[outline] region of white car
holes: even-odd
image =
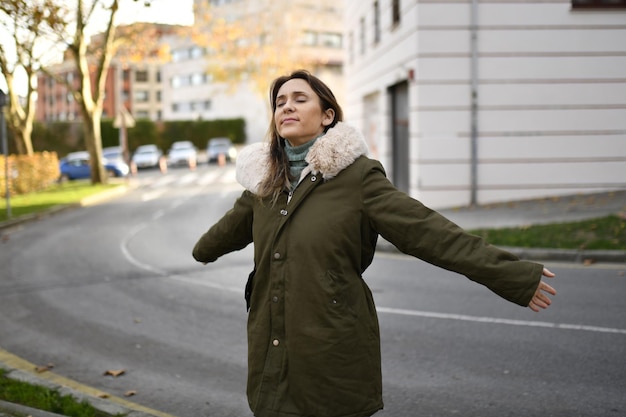
[[[196,167],[197,163],[197,149],[191,141],[177,141],[172,144],[170,149],[168,153],[168,165],[173,166],[187,166],[192,169]]]
[[[157,146],[153,144],[139,146],[135,151],[132,157],[132,161],[138,169],[145,168],[153,168],[158,167],[163,154],[161,150]]]

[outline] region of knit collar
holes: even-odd
[[[284,148],[287,156],[290,163],[295,163],[295,165],[301,165],[297,162],[304,162],[309,150],[314,144],[319,137],[323,136],[323,134],[301,145],[295,146],[291,145],[286,139],[284,143],[285,144]]]

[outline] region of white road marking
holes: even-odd
[[[495,324],[502,324],[519,326],[538,327],[573,330],[607,333],[626,334],[626,329],[610,328],[594,326],[558,323],[535,321],[530,321],[506,319],[490,317],[486,317],[440,313],[391,308],[385,307],[377,307],[377,311],[381,313],[431,318],[455,320],[475,322]]]

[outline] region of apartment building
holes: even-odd
[[[440,208],[601,191],[626,188],[626,33],[626,0],[346,0],[345,10],[347,54],[345,65],[347,100],[345,107],[348,121],[363,129],[373,155],[381,160],[393,182],[400,188],[434,208]]]
[[[212,74],[211,67],[227,66],[222,56],[209,45],[194,41],[193,36],[179,36],[167,38],[172,58],[170,62],[162,66],[163,92],[163,119],[168,120],[180,120],[234,118],[245,118],[247,140],[253,142],[262,140],[266,133],[270,116],[268,104],[268,88],[271,80],[287,71],[298,69],[297,62],[313,62],[307,69],[326,80],[341,96],[343,89],[343,14],[342,1],[318,0],[196,0],[196,11],[209,5],[212,14],[240,26],[247,36],[238,41],[259,44],[263,48],[256,48],[259,60],[264,60],[260,65],[267,69],[272,56],[278,61],[292,60],[294,67],[282,65],[279,73],[272,73],[265,79],[259,81],[258,74],[241,73],[239,82],[217,80]],[[209,42],[213,34],[207,28],[206,36]],[[202,17],[197,15],[195,19],[198,25]],[[253,24],[257,31],[247,31]],[[250,33],[256,34],[253,38]]]
[[[107,118],[114,118],[123,106],[137,119],[162,120],[161,88],[161,62],[147,51],[142,51],[148,55],[140,63],[130,59],[122,52],[112,59],[106,78],[102,117]],[[38,74],[38,95],[36,121],[68,121],[79,120],[82,116],[68,86],[78,87],[79,82],[74,60],[67,52],[62,62],[47,69],[56,76],[54,78],[42,72]],[[178,26],[159,24],[152,25],[141,23],[118,28],[119,33],[125,31],[139,33],[143,30],[147,32],[144,48],[158,48],[159,40],[164,36],[175,31]],[[97,34],[91,38],[91,43],[97,45],[103,34]],[[95,86],[95,64],[90,69],[92,86]]]

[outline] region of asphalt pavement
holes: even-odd
[[[601,217],[613,214],[626,218],[626,189],[608,192],[589,194],[584,194],[483,205],[472,207],[461,207],[437,210],[442,214],[465,229],[517,227],[540,224],[561,223]],[[49,378],[45,375],[36,374],[34,366],[0,349],[0,367],[8,372],[9,377],[52,388],[71,395],[80,400],[86,400],[98,408],[113,415],[117,413],[124,414],[130,417],[168,417],[168,415],[118,398],[101,398],[93,393],[93,389],[65,381],[60,377]],[[626,263],[626,250],[604,251],[569,250],[548,248],[505,248],[522,258],[540,261],[595,262]],[[59,415],[14,404],[0,401],[0,417],[30,416],[35,417],[59,417]],[[0,238],[12,228],[26,222],[38,221],[48,215],[53,215],[64,209],[73,207],[58,208],[46,214],[16,219],[0,224]],[[114,197],[125,190],[125,186],[121,189],[98,198],[85,201],[82,205],[96,204],[103,199]],[[397,250],[390,244],[381,240],[378,250],[391,251]],[[55,376],[52,372],[46,373]]]

